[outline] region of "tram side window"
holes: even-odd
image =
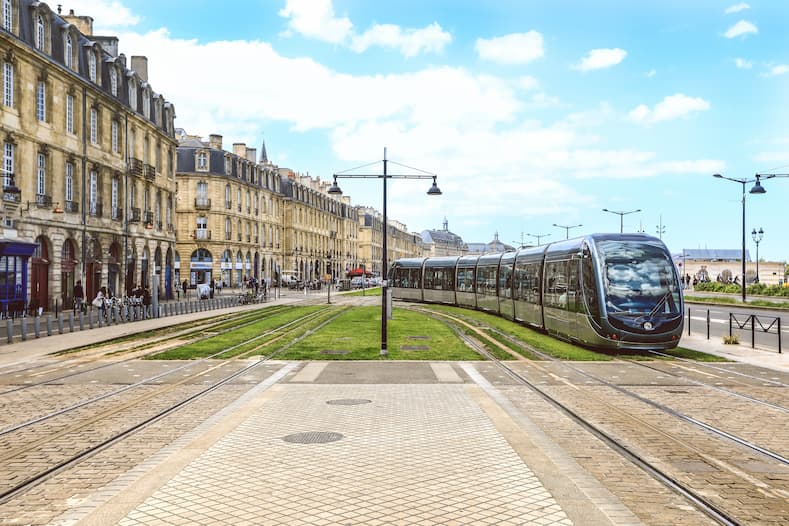
[[[496,267],[478,267],[477,271],[476,288],[477,294],[484,295],[496,295]]]
[[[501,267],[499,271],[499,291],[500,297],[508,298],[512,298],[512,267],[508,265]]]
[[[426,268],[424,278],[424,289],[433,289],[434,287],[435,273],[434,269]]]
[[[460,292],[473,292],[474,288],[474,267],[462,267],[457,269],[457,290]]]
[[[412,288],[417,289],[421,287],[421,269],[417,268],[408,269],[407,284],[404,284],[403,287],[408,288]]]
[[[581,309],[578,301],[579,281],[579,274],[578,269],[579,263],[577,259],[574,258],[567,262],[568,278],[567,305],[568,311],[577,312]]]
[[[535,304],[540,304],[540,282],[539,277],[540,271],[540,267],[538,263],[517,263],[515,268],[514,285],[514,291],[515,299]]]
[[[589,314],[598,319],[600,313],[595,276],[594,271],[594,264],[589,247],[585,246],[583,252],[581,282],[585,304]]]
[[[568,285],[567,262],[565,261],[546,263],[545,276],[544,300],[547,307],[566,309],[568,304]]]

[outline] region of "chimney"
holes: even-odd
[[[82,34],[88,37],[93,37],[93,18],[89,16],[76,16],[73,9],[70,9],[69,14],[61,17],[67,22],[74,25]]]
[[[247,148],[246,151],[246,159],[254,163],[258,162],[257,161],[256,157],[257,149],[255,148]]]
[[[233,143],[233,153],[237,156],[242,158],[246,158],[246,147],[245,143]]]
[[[147,57],[143,56],[131,56],[131,68],[138,76],[141,80],[147,83],[148,81],[148,61]]]
[[[222,139],[223,139],[222,135],[215,134],[211,134],[209,137],[209,144],[210,148],[218,150],[222,150]]]

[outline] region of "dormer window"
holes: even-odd
[[[97,71],[96,58],[95,53],[91,50],[88,54],[88,68],[89,78],[92,82],[96,82],[97,75]]]
[[[196,169],[202,171],[208,171],[208,153],[204,151],[201,151],[197,153]]]
[[[38,49],[45,52],[45,45],[46,41],[45,37],[46,33],[46,27],[43,15],[39,14],[36,17],[36,40],[35,44]]]
[[[71,35],[67,34],[65,39],[64,62],[66,67],[73,70],[73,40]]]
[[[111,92],[113,96],[118,97],[118,85],[117,72],[115,67],[111,67],[109,71],[110,85]]]
[[[2,0],[2,19],[3,29],[10,33],[14,32],[13,31],[13,9],[12,0]]]
[[[133,79],[129,80],[128,88],[129,104],[132,110],[135,111],[137,110],[137,91],[135,83]]]
[[[150,98],[149,94],[146,89],[143,93],[143,114],[145,118],[150,119]]]

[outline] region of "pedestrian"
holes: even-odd
[[[187,296],[187,292],[188,284],[187,280],[184,280],[182,284],[182,288],[184,297],[185,299]]]
[[[84,292],[81,280],[77,280],[76,284],[74,285],[73,290],[74,313],[76,313],[78,309],[83,310]]]
[[[106,312],[106,308],[105,299],[107,296],[106,292],[106,288],[102,286],[98,291],[95,298],[93,299],[92,304],[96,308],[100,309],[100,313],[103,318]]]

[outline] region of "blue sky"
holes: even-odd
[[[264,139],[270,159],[276,164],[328,180],[334,172],[382,159],[385,146],[391,160],[437,174],[443,197],[428,197],[426,181],[396,181],[390,186],[388,214],[415,231],[440,227],[445,216],[451,229],[470,242],[490,241],[496,231],[504,242],[537,241],[527,234],[551,234],[543,242],[564,238],[565,230],[552,225],[584,224],[570,233],[619,231],[619,217],[601,210],[642,211],[624,216],[625,230],[655,233],[662,219],[664,241],[674,253],[686,248],[741,248],[741,185],[711,177],[716,172],[732,178],[752,178],[755,173],[789,173],[789,50],[785,35],[789,3],[782,1],[626,1],[402,0],[387,2],[355,0],[268,0],[219,3],[202,0],[81,0],[63,3],[64,11],[93,16],[96,33],[118,35],[123,54],[148,56],[151,86],[176,106],[176,125],[196,135],[222,134],[227,148],[235,141],[258,147]],[[789,178],[765,181],[766,195],[747,197],[747,231],[764,228],[760,256],[771,261],[789,258],[789,236],[785,229]],[[355,203],[381,207],[381,182],[344,180],[340,185]],[[756,255],[748,234],[748,250]]]

